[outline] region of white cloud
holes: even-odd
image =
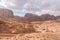
[[[49,10],[53,10],[60,11],[59,8],[60,10],[60,0],[47,0],[45,1],[41,4],[41,8],[45,10],[48,9]]]
[[[44,13],[50,13],[50,14],[53,14],[56,15],[60,13],[60,0],[0,0],[0,7],[6,7],[6,8],[9,8],[14,10],[19,10],[22,11],[22,10],[27,12],[29,11],[29,12],[32,12],[33,11],[36,12],[37,14],[40,13],[40,14],[44,14]],[[42,11],[41,10],[42,10]],[[38,11],[38,12],[37,12]],[[41,11],[41,12],[40,12]]]
[[[40,15],[43,14],[48,14],[55,15],[55,16],[60,14],[59,11],[55,11],[47,10],[44,10],[40,11],[39,13],[39,11],[34,14]]]
[[[11,6],[15,6],[14,2],[12,2],[9,0],[1,0],[0,2],[0,6],[7,8],[9,8]]]
[[[24,8],[28,8],[31,4],[27,3],[25,3],[24,6]]]
[[[2,1],[0,2],[0,6],[7,7],[6,2]]]

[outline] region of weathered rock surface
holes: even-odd
[[[14,17],[12,10],[11,10],[4,8],[0,8],[0,15],[1,17],[12,18]]]

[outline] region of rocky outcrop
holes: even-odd
[[[11,10],[4,8],[0,8],[0,15],[1,17],[12,18],[14,17],[13,12]]]

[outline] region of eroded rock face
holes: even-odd
[[[13,12],[11,10],[4,8],[0,8],[0,15],[1,17],[12,18],[14,17]]]

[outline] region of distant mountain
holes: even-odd
[[[39,16],[35,14],[30,13],[26,13],[24,17],[18,16],[14,16],[14,19],[19,22],[32,22],[39,21],[43,21],[54,20],[60,19],[60,16],[56,16],[48,14],[43,14]]]
[[[43,21],[54,20],[60,19],[60,16],[57,15],[57,16],[52,15],[48,14],[43,14],[39,16],[35,14],[30,13],[26,13],[24,17],[25,20],[30,22],[39,21]]]
[[[14,11],[4,8],[0,8],[0,15],[1,17],[12,18],[14,17],[13,12]]]

